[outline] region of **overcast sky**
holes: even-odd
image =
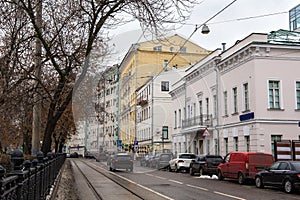
[[[213,19],[207,23],[211,32],[205,36],[201,32],[201,28],[195,33],[191,39],[191,41],[208,50],[214,50],[222,47],[221,43],[226,43],[226,47],[228,48],[234,44],[237,40],[240,40],[254,32],[259,33],[267,33],[281,29],[289,30],[289,10],[300,4],[300,0],[237,0],[237,1]],[[184,37],[188,38],[195,29],[196,25],[201,25],[210,18],[233,1],[231,0],[205,0],[194,8],[190,19],[182,26],[177,25],[176,28],[180,28],[175,31]],[[114,43],[119,52],[127,52],[131,44],[139,42],[138,37],[141,33],[139,30],[139,23],[133,23],[125,25],[114,31]],[[122,59],[123,55],[119,58]]]

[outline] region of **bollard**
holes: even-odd
[[[23,152],[19,149],[15,149],[17,150],[14,150],[11,156],[12,167],[12,171],[7,175],[12,176],[17,176],[17,199],[25,199],[26,196],[27,198],[28,190],[27,185],[23,185],[26,180],[26,174],[23,170],[23,166],[24,158]]]

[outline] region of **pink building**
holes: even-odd
[[[240,41],[230,48],[222,52],[217,50],[188,70],[182,82],[178,83],[170,93],[173,99],[174,113],[173,148],[174,153],[187,151],[199,154],[219,154],[224,155],[231,151],[248,151],[273,152],[274,140],[300,140],[300,129],[299,125],[300,117],[300,34],[295,32],[280,30],[269,34],[252,34]],[[178,112],[182,113],[180,118]]]

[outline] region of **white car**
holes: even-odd
[[[191,161],[196,159],[198,157],[195,154],[191,153],[181,153],[177,155],[178,156],[169,161],[169,171],[174,171],[176,172],[184,170],[189,170],[190,165]]]

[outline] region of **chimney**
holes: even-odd
[[[225,51],[226,49],[226,43],[222,43],[222,50]]]

